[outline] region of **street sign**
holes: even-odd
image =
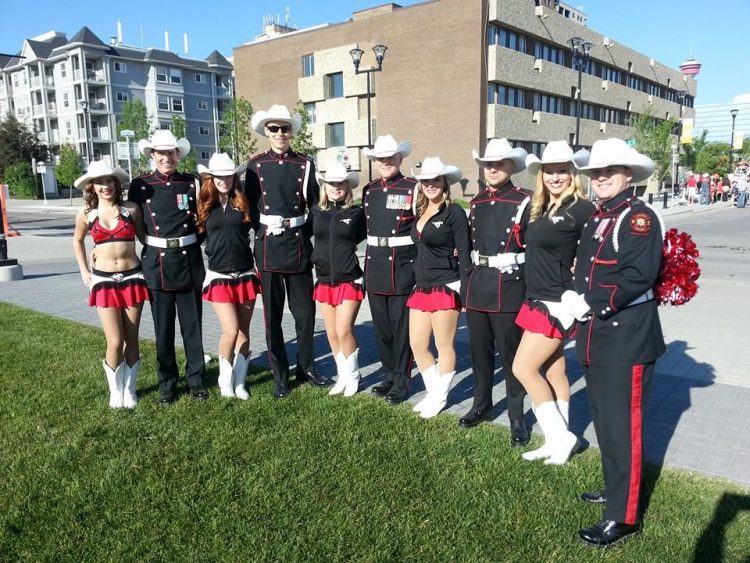
[[[118,160],[128,160],[128,145],[130,145],[130,158],[138,159],[140,155],[136,144],[121,141],[123,142],[117,142],[117,156]]]

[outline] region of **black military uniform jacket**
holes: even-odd
[[[310,258],[312,251],[310,226],[304,223],[300,226],[284,228],[283,232],[275,235],[268,232],[269,228],[261,222],[261,214],[268,216],[279,216],[289,219],[305,216],[310,208],[317,203],[319,196],[314,163],[306,156],[298,154],[290,150],[282,155],[270,150],[250,158],[245,178],[245,190],[251,205],[251,213],[256,231],[255,248],[255,256],[259,270],[280,273],[291,273],[310,272],[312,265]]]
[[[225,207],[217,202],[210,211],[205,224],[206,232],[205,252],[208,258],[208,266],[210,270],[225,274],[236,272],[246,272],[254,269],[254,259],[249,238],[251,223],[243,221],[244,215],[240,209],[234,208],[228,203]]]
[[[412,207],[415,195],[416,180],[405,177],[400,173],[390,180],[377,179],[366,185],[363,190],[363,204],[366,217],[367,235],[383,241],[387,238],[396,237],[410,237],[411,224],[415,219]],[[402,295],[410,293],[415,284],[414,267],[417,251],[414,244],[393,247],[372,245],[368,241],[365,266],[365,286],[368,292],[387,295]]]
[[[524,235],[529,219],[529,195],[509,182],[493,192],[488,187],[471,200],[469,219],[470,233],[473,250],[480,256],[492,256],[502,253],[524,253]],[[513,273],[502,273],[499,269],[475,264],[469,272],[465,305],[467,309],[485,312],[518,312],[525,298],[524,267],[522,263]]]
[[[414,221],[411,230],[411,235],[417,246],[418,253],[415,265],[416,288],[427,289],[461,280],[462,289],[466,287],[467,274],[471,266],[470,247],[466,212],[457,204],[443,205],[440,210],[425,223],[420,233],[417,229],[418,220]]]
[[[147,236],[171,239],[196,234],[196,178],[191,175],[176,173],[170,176],[155,171],[135,178],[131,183],[128,194],[129,201],[140,206]],[[143,248],[141,260],[145,279],[149,288],[168,291],[173,290],[185,290],[201,284],[205,273],[199,242],[187,246],[171,248],[159,248],[146,244]]]
[[[357,245],[365,239],[366,233],[364,213],[361,207],[353,206],[345,208],[339,203],[329,203],[327,210],[322,210],[317,205],[312,208],[308,216],[308,221],[311,225],[314,238],[314,246],[312,254],[312,258],[318,281],[329,284],[335,284],[351,281],[362,277],[363,273],[356,255]]]
[[[597,211],[584,226],[577,252],[574,285],[575,291],[583,295],[593,314],[590,320],[579,324],[576,337],[576,347],[579,361],[584,364],[624,366],[653,362],[666,351],[656,303],[651,293],[656,283],[662,259],[663,235],[660,220],[655,211],[639,199],[631,197],[628,192],[624,192],[599,206]]]

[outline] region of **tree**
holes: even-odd
[[[4,181],[9,185],[9,196],[21,199],[32,199],[36,196],[36,191],[35,179],[30,162],[19,162],[8,166],[5,170],[4,175]]]
[[[75,180],[82,175],[84,171],[81,158],[74,146],[68,144],[60,146],[59,159],[59,163],[55,171],[55,176],[57,180],[61,185],[72,188]]]
[[[730,147],[728,143],[707,143],[700,152],[696,160],[695,172],[712,174],[715,172],[722,176],[726,175],[730,172],[729,167],[729,149]]]
[[[42,161],[48,158],[48,149],[38,138],[36,132],[31,129],[17,119],[14,115],[9,113],[4,119],[0,120],[0,177],[6,180],[5,175],[6,168],[11,165],[22,163],[31,163],[32,158]]]
[[[153,131],[150,124],[152,117],[148,113],[146,107],[141,100],[135,98],[125,103],[122,107],[122,112],[117,125],[117,138],[120,139],[122,130],[132,130],[134,133],[133,141],[137,142],[142,139],[149,139]],[[134,167],[133,176],[150,170],[149,158],[142,155],[133,163]]]
[[[655,166],[653,176],[659,186],[664,179],[671,174],[672,158],[672,151],[671,147],[676,141],[675,133],[676,120],[672,118],[661,120],[655,117],[653,108],[647,108],[643,113],[634,115],[631,119],[631,127],[633,127],[633,136],[639,151],[653,160]]]
[[[186,155],[182,155],[178,163],[177,170],[182,173],[189,174],[196,174],[197,160],[195,150],[191,148],[191,151]],[[177,115],[173,115],[170,126],[170,130],[177,139],[183,138],[187,138],[187,127],[185,119]]]
[[[237,164],[247,161],[257,151],[257,143],[252,134],[250,123],[254,110],[252,104],[247,100],[241,97],[228,103],[220,121],[219,128],[220,135],[219,144],[219,150],[230,155]]]
[[[294,151],[299,154],[304,154],[313,157],[317,154],[318,148],[313,144],[312,137],[312,133],[309,129],[310,117],[302,101],[298,100],[297,104],[292,113],[299,112],[302,117],[302,125],[300,130],[291,140],[291,146]]]
[[[699,137],[693,139],[693,143],[683,145],[684,151],[681,158],[681,164],[691,171],[696,171],[696,165],[700,154],[704,148],[708,144],[707,140],[708,130],[704,129]]]

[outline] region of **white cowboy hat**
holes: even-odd
[[[588,176],[593,176],[592,171],[610,166],[621,166],[629,168],[632,172],[632,182],[637,182],[647,179],[654,172],[654,163],[650,158],[638,152],[621,139],[617,138],[612,138],[594,141],[587,165],[580,167],[581,172]]]
[[[398,153],[405,157],[411,153],[412,145],[411,141],[405,141],[398,144],[391,134],[377,137],[372,149],[368,147],[363,148],[362,151],[366,158],[370,160],[374,160],[378,158],[388,158]]]
[[[189,141],[185,138],[177,139],[171,131],[161,129],[154,132],[150,140],[146,139],[142,139],[138,141],[138,147],[141,153],[147,157],[151,157],[152,150],[177,150],[181,158],[186,156],[190,151],[191,146]]]
[[[543,165],[548,164],[553,164],[570,163],[577,169],[581,164],[586,162],[589,154],[588,151],[582,150],[574,153],[572,149],[566,141],[552,141],[546,144],[541,160],[535,154],[529,154],[525,160],[526,167],[532,175],[536,175]]]
[[[114,169],[106,162],[101,160],[99,161],[95,161],[90,164],[85,174],[81,176],[74,181],[74,187],[78,188],[89,181],[97,178],[111,176],[116,178],[122,183],[126,182],[129,177],[126,171],[119,167]]]
[[[516,173],[522,171],[526,168],[525,160],[527,153],[524,149],[519,147],[515,148],[511,146],[507,139],[504,138],[500,139],[491,139],[485,148],[485,152],[482,158],[475,149],[471,151],[476,163],[481,165],[484,162],[495,162],[507,159],[513,162]]]
[[[439,157],[427,157],[422,161],[419,175],[412,169],[412,175],[418,180],[429,180],[434,179],[440,176],[444,176],[449,185],[456,183],[461,179],[462,175],[460,169],[452,165],[445,165]]]
[[[316,178],[319,184],[334,182],[346,182],[351,190],[355,188],[359,185],[359,176],[357,172],[353,171],[348,171],[341,163],[334,163],[322,174],[316,171]]]
[[[288,123],[292,128],[292,135],[296,134],[301,129],[302,123],[302,116],[298,113],[291,115],[288,108],[284,105],[274,104],[266,111],[259,111],[254,114],[251,119],[251,126],[255,132],[262,136],[266,136],[265,127],[268,122],[275,121]]]
[[[235,174],[240,175],[246,170],[246,164],[244,163],[237,167],[232,159],[225,153],[214,153],[210,159],[207,167],[199,163],[196,170],[201,177],[209,176],[229,176]]]

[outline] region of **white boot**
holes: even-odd
[[[250,395],[245,386],[247,374],[249,351],[247,358],[238,349],[235,354],[232,376],[232,384],[234,392],[237,398],[244,400],[248,400]]]
[[[420,417],[427,419],[436,416],[446,405],[449,392],[452,381],[455,375],[455,370],[446,374],[438,375],[437,366],[435,370],[434,388],[429,394],[428,403],[421,409]]]
[[[102,364],[104,369],[110,392],[109,405],[112,408],[119,408],[123,407],[123,391],[125,375],[125,370],[127,369],[127,365],[124,361],[119,364],[116,369],[112,369],[103,359]]]
[[[556,400],[556,404],[559,411],[567,427],[569,426],[569,402],[564,400]]]
[[[219,356],[219,372],[218,383],[221,396],[228,397],[234,397],[235,395],[233,384],[233,366],[227,359],[220,355]]]
[[[526,460],[531,461],[535,460],[549,457],[550,453],[550,449],[545,437],[545,443],[541,447],[534,450],[530,450],[522,453],[522,458]],[[536,407],[532,403],[532,412],[536,415],[537,411]],[[538,421],[538,415],[537,418]],[[541,428],[541,422],[540,425]]]
[[[522,457],[527,460],[547,457],[545,464],[561,465],[567,462],[577,444],[577,437],[568,431],[565,422],[554,401],[548,401],[536,407],[535,412],[545,440],[544,446],[538,450],[523,453]],[[534,454],[543,449],[544,455]]]
[[[350,397],[358,392],[361,375],[359,371],[358,354],[359,350],[357,347],[348,358],[345,358],[343,363],[347,377],[345,382],[346,386],[344,393],[344,397]]]
[[[340,350],[334,357],[337,368],[337,379],[335,384],[329,391],[328,395],[336,395],[342,393],[346,389],[348,377],[348,373],[346,369],[346,359],[342,351]]]
[[[429,404],[431,393],[433,392],[436,379],[438,374],[437,369],[437,364],[432,364],[430,367],[421,372],[426,391],[425,396],[418,402],[414,406],[412,410],[420,414],[424,408]]]
[[[123,388],[123,406],[130,409],[134,408],[138,401],[136,391],[137,380],[141,362],[139,358],[132,366],[126,366],[126,370]]]

